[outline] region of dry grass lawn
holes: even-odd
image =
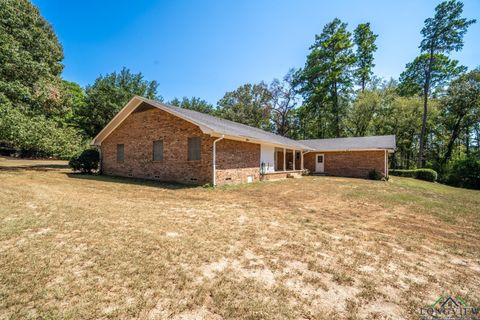
[[[42,318],[55,319],[135,318],[140,319],[417,319],[420,307],[432,303],[443,293],[459,295],[469,304],[480,306],[480,192],[454,188],[395,176],[389,183],[346,178],[314,177],[218,188],[193,188],[127,179],[70,174],[62,162],[46,161],[42,162],[0,159],[0,319]]]

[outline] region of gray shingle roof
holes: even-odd
[[[297,141],[256,128],[206,114],[191,110],[177,107],[140,97],[139,98],[149,104],[163,109],[167,109],[172,113],[177,115],[185,119],[207,128],[216,133],[226,135],[244,138],[293,148],[294,147],[300,149],[307,149],[303,144]]]
[[[322,139],[302,140],[298,141],[309,148],[309,149],[321,151],[346,150],[376,149],[385,149],[394,150],[396,147],[395,135],[386,135],[382,136],[378,136],[356,137],[344,138]]]

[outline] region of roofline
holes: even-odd
[[[393,153],[395,150],[395,148],[361,148],[357,149],[353,148],[349,148],[351,149],[309,149],[310,152],[337,152],[356,151],[380,151],[385,150],[389,152],[389,153]]]
[[[155,101],[151,101],[139,96],[134,96],[114,117],[95,137],[90,143],[90,145],[99,146],[142,102],[146,103],[151,106],[162,110],[186,121],[198,126],[203,133],[216,137],[224,135],[228,139],[261,144],[265,144],[282,147],[286,147],[297,150],[309,150],[308,146],[296,146],[289,144],[276,144],[269,141],[256,139],[246,136],[238,136],[226,135],[221,132],[217,132],[208,126],[201,124],[187,116],[184,115],[173,110],[162,103]],[[291,140],[296,142],[295,140]]]

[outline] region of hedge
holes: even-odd
[[[436,171],[431,169],[413,169],[409,170],[397,169],[392,169],[388,171],[392,175],[396,176],[409,177],[427,181],[434,182],[437,180],[438,175]]]
[[[81,173],[85,173],[90,174],[94,171],[98,171],[99,163],[99,152],[94,149],[87,149],[82,152],[78,155],[71,158],[69,162],[69,166],[71,167],[73,171],[80,171]]]

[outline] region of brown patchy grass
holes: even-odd
[[[472,305],[480,305],[480,192],[394,177],[389,183],[344,178],[314,177],[218,188],[194,188],[119,178],[73,175],[61,167],[65,162],[42,162],[1,159],[0,164],[0,318],[91,319],[95,318],[190,319],[418,319],[418,307],[433,303],[442,292],[459,295]]]

